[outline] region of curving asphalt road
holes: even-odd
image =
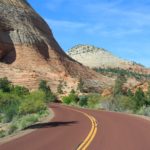
[[[150,150],[150,122],[141,118],[131,116],[123,114],[110,112],[101,111],[87,110],[80,109],[68,107],[56,104],[52,104],[51,107],[55,113],[55,117],[49,123],[45,123],[32,126],[29,128],[38,129],[33,132],[29,134],[4,144],[0,145],[0,150]]]

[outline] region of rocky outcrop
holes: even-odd
[[[95,47],[96,46],[84,45],[77,45],[69,50],[67,54],[74,59],[79,62],[86,66],[90,67],[91,68],[117,68],[129,70],[134,71],[140,73],[146,73],[144,74],[150,73],[150,70],[149,70],[145,68],[141,65],[137,64],[136,63],[125,60],[122,59],[115,56],[108,51],[104,49]]]
[[[5,76],[9,78],[12,82],[21,84],[31,88],[36,88],[39,82],[39,80],[43,79],[48,80],[52,87],[56,87],[59,80],[64,80],[73,86],[77,83],[79,77],[85,80],[90,81],[88,80],[97,81],[97,80],[102,84],[99,84],[99,88],[107,83],[104,82],[107,77],[97,75],[95,72],[85,67],[69,57],[65,53],[61,48],[53,36],[52,32],[47,24],[32,8],[29,3],[25,0],[0,0],[0,69],[0,78]]]

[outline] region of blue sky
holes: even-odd
[[[77,44],[89,44],[104,48],[110,51],[114,54],[125,59],[132,60],[142,64],[150,68],[150,0],[35,0],[28,0],[29,2],[34,8],[47,22],[51,28],[56,39],[65,51]]]

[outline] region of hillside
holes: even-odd
[[[56,89],[58,84],[59,84],[59,80],[63,80],[67,82],[68,90],[76,86],[79,78],[81,78],[88,82],[96,82],[100,84],[95,85],[100,88],[106,85],[106,81],[110,79],[102,75],[101,78],[93,71],[75,61],[68,56],[64,52],[55,39],[53,35],[51,30],[47,24],[32,8],[29,3],[25,0],[1,0],[0,3],[0,39],[0,78],[5,77],[5,76],[14,83],[26,86],[31,89],[37,88],[38,84],[41,79],[47,80],[53,89]]]
[[[106,50],[102,48],[98,48],[94,46],[86,45],[77,45],[70,49],[67,54],[74,59],[79,62],[86,66],[90,67],[91,68],[118,68],[133,71],[140,73],[144,73],[145,74],[150,73],[150,70],[147,69],[143,66],[134,62],[129,61],[125,60],[122,59],[118,57],[113,55],[113,54]]]

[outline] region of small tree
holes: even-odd
[[[146,98],[144,93],[142,89],[140,88],[138,88],[134,95],[133,99],[135,102],[135,111],[140,109],[142,106],[146,105]]]
[[[113,92],[113,96],[116,97],[118,95],[124,94],[123,93],[122,89],[123,87],[123,86],[126,81],[126,79],[124,75],[123,74],[119,74],[115,82],[115,84]]]
[[[47,103],[50,102],[51,102],[55,101],[56,97],[55,96],[52,92],[49,86],[48,86],[46,81],[45,80],[41,80],[39,86],[39,90],[42,90],[45,94],[45,98]]]
[[[0,90],[2,90],[4,92],[10,92],[11,90],[11,82],[6,78],[8,77],[3,77],[5,78],[1,78],[0,81]]]
[[[88,96],[84,95],[80,96],[79,97],[79,104],[81,107],[86,106],[87,106],[88,98]]]
[[[47,87],[47,82],[45,80],[41,80],[39,84],[39,89],[45,92],[49,91],[50,89],[48,85]]]

